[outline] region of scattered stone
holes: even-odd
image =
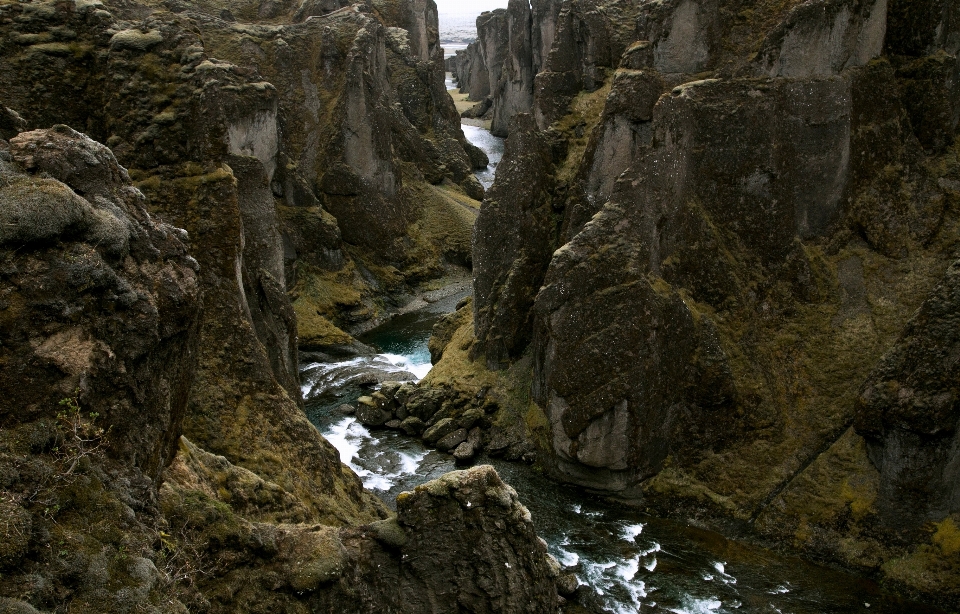
[[[464,412],[457,421],[458,427],[469,430],[473,428],[475,424],[485,416],[485,412],[479,408],[472,408]]]
[[[457,463],[466,463],[473,459],[476,455],[476,449],[473,444],[468,441],[466,441],[459,444],[453,452],[453,455]]]
[[[425,423],[421,420],[411,415],[402,421],[400,427],[408,436],[420,436],[425,430],[427,428]]]
[[[446,451],[454,449],[462,443],[466,441],[468,432],[465,429],[461,428],[450,433],[438,440],[436,444],[437,448],[443,451]]]
[[[402,420],[393,419],[388,421],[383,425],[386,427],[395,430],[401,430]]]
[[[373,398],[365,396],[358,399],[358,404],[356,412],[356,417],[362,424],[370,426],[381,426],[392,418],[391,414],[378,408]]]
[[[407,411],[412,415],[426,421],[430,420],[440,409],[444,399],[445,391],[438,389],[418,389],[414,392],[412,392],[406,402]]]
[[[375,404],[377,408],[383,411],[390,411],[392,403],[385,395],[378,391],[372,394],[370,398],[372,399]]]
[[[394,395],[394,399],[397,404],[401,406],[405,406],[412,393],[417,390],[417,384],[410,382],[403,382]]]
[[[395,401],[398,392],[403,385],[401,382],[393,381],[386,381],[380,386],[379,392],[386,398],[391,401]]]
[[[344,415],[352,415],[356,413],[356,408],[348,404],[342,404],[337,407],[336,411]]]
[[[424,432],[423,437],[424,442],[431,445],[435,444],[441,439],[456,430],[456,424],[451,418],[446,418],[439,421]]]
[[[563,573],[557,577],[556,582],[558,592],[565,597],[571,597],[576,593],[579,586],[579,582],[574,573]]]

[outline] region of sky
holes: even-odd
[[[435,0],[438,7],[438,13],[457,14],[468,13],[479,14],[484,11],[507,7],[508,0]]]

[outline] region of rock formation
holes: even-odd
[[[463,139],[455,109],[445,91],[433,2],[239,2],[221,3],[27,2],[0,6],[0,234],[3,404],[0,408],[0,508],[5,519],[0,536],[0,609],[98,611],[378,611],[430,612],[446,587],[431,582],[428,567],[405,572],[403,543],[417,556],[435,546],[465,552],[460,525],[445,526],[449,506],[413,494],[415,509],[397,519],[362,484],[303,415],[297,368],[298,342],[320,349],[354,342],[339,326],[359,326],[381,317],[393,298],[452,265],[470,265],[470,232],[482,189],[470,171],[487,161]],[[449,479],[444,493],[473,493],[480,483],[496,499],[459,519],[465,526],[505,523],[511,528],[469,559],[476,578],[474,611],[510,611],[514,596],[549,607],[556,602],[554,570],[515,498],[493,473]],[[419,527],[448,533],[444,541],[420,544]],[[377,566],[392,564],[396,583]]]
[[[836,561],[953,609],[958,607],[958,551],[951,540],[960,512],[954,493],[955,383],[958,377],[950,333],[960,198],[956,3],[861,2],[838,0],[726,6],[704,0],[649,3],[572,1],[545,17],[544,32],[555,32],[549,55],[536,76],[531,117],[515,117],[496,181],[481,209],[474,240],[475,318],[435,344],[441,359],[422,387],[433,387],[451,420],[497,399],[486,424],[510,428],[537,448],[537,459],[551,475],[635,502],[655,512],[687,515],[718,526],[738,525],[820,560]]]
[[[457,78],[461,93],[468,93],[470,100],[479,101],[489,100],[490,131],[497,136],[506,137],[511,119],[518,113],[528,113],[533,109],[534,93],[534,78],[544,66],[553,43],[561,6],[559,0],[535,0],[531,3],[520,0],[511,0],[506,8],[484,13],[477,18],[477,40],[448,60],[447,69]]]

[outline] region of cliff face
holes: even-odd
[[[49,608],[63,601],[62,588],[70,584],[75,601],[93,610],[120,611],[123,596],[107,589],[111,582],[125,585],[131,601],[146,601],[159,576],[155,564],[140,553],[153,545],[159,473],[174,457],[197,357],[200,291],[197,262],[186,254],[184,231],[151,219],[144,208],[145,200],[108,148],[62,125],[46,131],[24,132],[0,144],[0,195],[2,223],[2,318],[0,433],[0,508],[4,521],[0,536],[0,596],[23,596],[38,607]],[[115,564],[110,553],[128,551],[122,564]]]
[[[477,40],[449,61],[448,67],[458,80],[461,93],[469,93],[469,99],[477,101],[490,100],[489,114],[492,134],[503,137],[507,136],[510,121],[517,113],[529,113],[533,107],[534,93],[534,78],[545,65],[556,31],[561,5],[558,0],[539,0],[532,3],[519,0],[511,0],[507,8],[485,13],[477,18]]]
[[[539,460],[552,475],[638,502],[652,510],[731,522],[820,558],[834,559],[956,608],[957,552],[948,542],[960,512],[952,493],[953,439],[959,416],[952,383],[960,378],[947,331],[958,236],[957,31],[953,3],[931,3],[922,10],[903,2],[714,3],[687,0],[661,3],[565,2],[557,15],[553,46],[536,82],[532,115],[512,123],[506,155],[479,217],[474,248],[476,299],[472,326],[460,329],[458,345],[505,374],[470,375],[492,387],[540,450]],[[531,404],[503,383],[519,376],[530,378]],[[463,358],[451,347],[444,369]]]
[[[335,2],[160,5],[37,2],[0,4],[0,185],[3,222],[2,377],[0,504],[7,523],[0,538],[0,606],[19,610],[162,611],[243,611],[325,609],[427,611],[442,588],[420,579],[410,604],[398,602],[393,585],[372,583],[378,561],[404,573],[402,545],[414,532],[398,524],[308,421],[301,407],[296,351],[301,336],[320,349],[353,340],[332,323],[358,324],[378,317],[390,295],[470,259],[469,235],[480,187],[470,171],[484,156],[466,145],[443,81],[433,2],[383,2],[345,7]],[[515,540],[492,543],[476,572],[497,565],[497,582],[525,588],[518,593],[549,605],[556,597],[549,562],[528,521],[517,511]],[[426,507],[401,518],[409,527],[446,525]],[[515,572],[500,573],[512,548],[531,554]],[[110,149],[64,126],[29,133],[30,128],[70,123],[109,145]],[[492,591],[487,611],[504,611]]]

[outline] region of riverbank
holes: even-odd
[[[779,611],[797,614],[849,614],[862,612],[943,614],[938,610],[902,600],[868,580],[724,537],[715,532],[646,514],[641,511],[547,479],[533,464],[509,461],[485,452],[474,459],[473,464],[491,464],[517,491],[552,554],[577,580],[577,587],[566,596],[584,612],[626,614],[641,612],[666,612],[688,614]],[[344,381],[327,387],[322,396],[306,392],[308,417],[338,450],[342,461],[357,473],[367,487],[391,507],[399,494],[463,466],[453,457],[396,428],[366,426],[357,419],[358,397],[370,395],[379,385]],[[422,363],[428,355],[426,331],[446,317],[435,303],[427,309],[397,318],[364,336],[364,341],[399,362]],[[405,379],[412,383],[424,376],[425,372]]]

